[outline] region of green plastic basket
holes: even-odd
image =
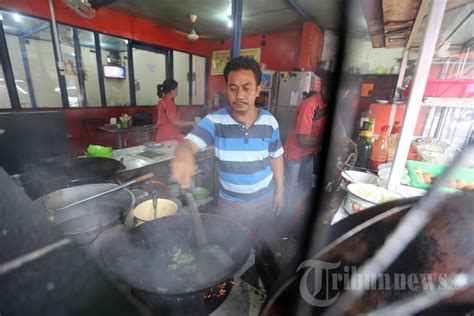
[[[408,160],[406,164],[410,178],[410,184],[411,186],[423,189],[430,189],[431,185],[425,183],[418,178],[414,170],[417,167],[421,169],[423,173],[431,173],[434,177],[438,177],[443,174],[446,170],[448,166],[444,164],[435,164],[424,162],[418,161]],[[459,168],[452,177],[453,180],[462,179],[468,182],[474,182],[474,169],[464,168]],[[458,192],[459,190],[448,188],[447,187],[446,191],[454,192]]]

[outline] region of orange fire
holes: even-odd
[[[204,295],[204,299],[210,299],[214,297],[217,297],[224,296],[227,292],[226,288],[228,284],[229,283],[233,285],[237,284],[237,282],[236,281],[232,279],[233,280],[225,281],[217,285],[217,288],[220,290],[214,291],[214,289],[209,289]]]

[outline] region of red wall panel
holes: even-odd
[[[316,24],[308,21],[304,23],[301,38],[301,43],[298,63],[298,67],[308,71],[315,71],[317,64],[321,59],[323,47],[323,42],[324,36]]]
[[[126,14],[106,8],[99,9],[94,19],[86,19],[79,16],[74,13],[59,1],[54,1],[55,14],[57,21],[112,35],[123,37],[209,57],[209,67],[211,67],[212,52],[216,50],[229,50],[230,44],[227,38],[223,44],[217,40],[200,39],[196,42],[192,43],[187,40],[186,36],[148,20]],[[308,39],[302,36],[302,32],[298,31],[271,33],[265,35],[265,46],[262,45],[262,35],[243,36],[241,43],[241,48],[261,48],[261,62],[266,64],[268,69],[280,71],[287,71],[297,67],[301,67],[301,48],[322,51],[322,41],[312,41],[309,48],[301,44]],[[69,133],[73,139],[78,139],[82,141],[85,137],[85,131],[82,125],[82,120],[89,118],[101,118],[108,119],[114,116],[118,116],[122,113],[132,114],[137,111],[155,111],[154,108],[130,108],[98,108],[76,109],[64,109]],[[48,0],[1,0],[0,8],[47,19],[51,19]],[[208,89],[210,102],[215,93],[225,91],[225,84],[223,76],[212,76],[209,71],[209,81]],[[193,116],[202,114],[202,107],[181,107],[182,114],[184,119],[192,119]],[[314,33],[308,32],[309,36],[314,36]],[[315,56],[321,56],[319,51]]]
[[[208,56],[209,50],[209,41],[205,39],[200,39],[193,43],[189,42],[185,35],[176,32],[171,29],[159,25],[151,21],[106,8],[100,8],[93,19],[86,19],[79,16],[63,5],[60,5],[61,1],[54,1],[55,14],[57,21],[109,34],[128,38],[132,38],[136,40],[189,52],[205,56]],[[33,1],[23,0],[1,0],[0,7],[16,11],[17,12],[49,19],[51,18],[49,7],[48,0],[37,0]]]
[[[254,48],[261,48],[261,62],[265,64],[268,69],[280,71],[288,71],[298,66],[299,50],[301,38],[301,32],[284,32],[269,34],[265,34],[265,46],[262,46],[262,35],[242,36],[241,45],[241,49]],[[225,92],[225,81],[223,75],[210,75],[211,62],[209,65],[209,94],[210,102],[212,102],[212,98],[216,92]],[[219,41],[211,41],[209,48],[210,48],[209,56],[212,57],[212,51],[226,50],[230,50],[230,43],[228,39],[223,42]]]

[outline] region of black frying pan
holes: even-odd
[[[125,166],[119,161],[110,158],[88,157],[77,158],[66,156],[58,157],[45,159],[31,164],[26,167],[25,172],[27,176],[31,177],[37,190],[29,195],[34,199],[54,191],[68,187],[85,184],[106,182],[111,179],[114,174],[118,171],[125,169]]]
[[[111,177],[116,172],[125,168],[121,162],[110,158],[90,157],[75,158],[71,157],[61,157],[59,158],[55,158],[47,159],[29,166],[27,167],[28,172],[41,179],[64,176],[71,182],[80,184],[91,183],[97,180],[105,180]]]
[[[202,291],[233,277],[246,261],[249,255],[251,244],[243,228],[236,223],[220,216],[205,214],[196,215],[190,214],[183,214],[163,218],[146,223],[129,231],[118,234],[107,240],[101,247],[102,256],[105,266],[120,279],[132,287],[144,291],[167,295],[179,295]],[[219,245],[232,259],[234,264],[230,267],[224,268],[211,256],[198,256],[199,250],[195,238],[192,216],[199,216],[206,232],[209,243]]]

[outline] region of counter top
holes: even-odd
[[[123,172],[156,164],[164,163],[173,159],[176,147],[178,142],[174,140],[170,141],[165,141],[151,148],[147,147],[143,145],[132,147],[114,150],[112,158],[116,160],[122,160],[122,162],[127,168],[119,172]],[[214,152],[211,146],[197,155],[198,157],[204,153],[207,156]]]

